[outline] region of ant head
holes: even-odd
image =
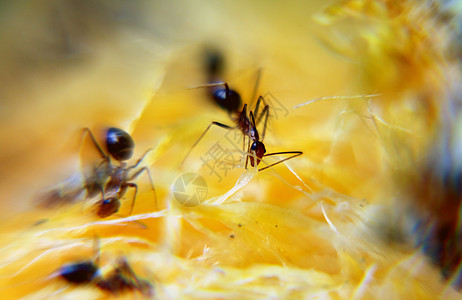
[[[102,200],[101,202],[97,213],[99,217],[104,218],[110,216],[118,211],[121,205],[120,200],[114,197],[113,197]]]
[[[63,266],[59,271],[59,275],[67,281],[71,283],[78,284],[88,283],[91,282],[98,272],[98,268],[93,261],[85,261],[83,262],[74,263]]]
[[[213,97],[217,105],[229,112],[230,114],[238,112],[242,104],[241,95],[240,97],[239,93],[233,90],[226,87],[225,85],[226,88],[222,89],[218,89],[214,91]]]
[[[266,153],[266,149],[263,143],[259,141],[254,141],[251,146],[250,151],[252,155],[249,157],[250,159],[251,166],[254,167],[254,166],[259,164],[262,158],[265,154]],[[256,163],[255,165],[254,156],[256,156]]]
[[[107,149],[111,156],[118,161],[122,161],[130,159],[132,157],[135,144],[131,136],[126,132],[118,128],[113,127],[108,129],[106,137]]]

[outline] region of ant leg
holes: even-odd
[[[224,124],[217,122],[212,122],[202,134],[199,138],[193,145],[190,149],[187,154],[183,160],[180,165],[180,169],[181,168],[192,151],[197,145],[200,141],[205,135],[208,131],[213,125],[230,130],[234,129],[234,128]]]
[[[127,168],[127,170],[130,170],[135,168],[138,167],[138,166],[144,159],[149,152],[153,150],[153,148],[151,148],[147,150],[138,160],[135,164]]]
[[[98,180],[98,185],[104,184],[99,171],[103,165],[105,169],[105,174],[107,173],[109,168],[111,164],[110,158],[103,150],[99,144],[96,140],[90,129],[87,127],[83,129],[83,131],[81,140],[81,144],[85,134],[86,132],[90,137],[95,147],[98,151],[103,160],[102,160],[94,170],[94,174],[95,173]],[[103,197],[102,199],[104,199],[104,191],[102,191]],[[87,187],[87,192],[88,190],[88,182],[86,183]],[[91,196],[92,192],[92,191],[88,192]],[[100,186],[101,190],[104,189]]]
[[[135,189],[134,195],[133,195],[131,208],[129,214],[130,215],[131,215],[133,210],[136,199],[138,189],[137,184],[128,182],[128,183],[123,184],[127,187],[130,187]]]
[[[247,135],[243,134],[243,147],[242,149],[243,153],[247,153],[245,151],[245,142],[246,136]],[[248,157],[246,155],[246,159],[245,168],[247,168],[247,161]],[[250,143],[250,139],[249,137],[249,141]]]
[[[137,287],[139,284],[139,280],[137,276],[125,258],[123,258],[119,260],[117,268],[121,271],[125,273],[127,275],[132,278],[136,281]]]
[[[268,106],[268,105],[265,100],[263,96],[260,95],[258,98],[254,111],[254,114],[257,119],[257,124],[258,124],[261,118],[259,112],[259,106],[262,101],[265,107]],[[260,113],[263,114],[263,113],[264,112]]]
[[[256,74],[256,79],[253,92],[252,95],[251,101],[253,102],[256,97],[259,85],[260,85],[261,76],[262,72],[261,68],[258,68],[257,75]],[[258,100],[259,102],[260,100],[261,95]],[[257,108],[258,106],[258,101],[257,103]]]
[[[278,152],[266,154],[265,153],[264,157],[269,156],[277,155],[292,154],[294,154],[284,159],[270,165],[264,167],[258,170],[259,171],[260,171],[264,170],[281,163],[301,155],[304,153],[300,151],[288,151],[286,152]]]
[[[246,158],[245,169],[247,169],[249,158],[250,160],[250,155],[254,155],[252,154],[250,154],[250,150],[251,144],[250,146],[251,140],[249,136],[248,143],[248,148],[246,154]]]
[[[96,140],[90,129],[87,127],[83,129],[82,138],[82,140],[86,132],[89,135],[93,143],[97,149],[102,158],[106,160],[109,160],[109,156],[106,154],[105,153],[99,144]]]
[[[213,83],[201,85],[194,87],[196,89],[200,88],[209,87],[224,86],[226,95],[226,98],[230,97],[230,90],[228,84],[225,82],[219,82],[217,83]]]
[[[211,87],[224,86],[226,91],[226,95],[229,95],[229,87],[227,83],[225,82],[219,82],[217,83],[213,83],[201,85],[192,87],[194,89],[202,88],[207,87]]]
[[[134,174],[131,177],[127,179],[127,181],[131,181],[138,177],[144,170],[147,174],[150,182],[151,188],[154,194],[155,206],[157,209],[157,195],[155,187],[153,183],[152,177],[150,172],[148,168],[147,167],[143,167]],[[125,183],[130,187],[136,187],[135,196],[132,202],[132,207],[130,213],[130,215],[133,209],[136,195],[137,189],[137,188],[136,184],[132,183]]]
[[[265,118],[262,135],[261,141],[263,141],[266,133],[268,119],[269,113],[269,105],[266,105],[264,109],[263,109],[261,114],[257,118],[256,124],[259,124],[263,116],[265,116]]]
[[[140,279],[129,264],[127,260],[123,258],[118,261],[118,265],[116,269],[121,275],[125,275],[124,277],[130,278],[134,280],[134,283],[130,282],[130,287],[132,287],[136,289],[144,295],[147,296],[152,296],[152,290],[151,292],[152,287],[150,283],[146,281]]]

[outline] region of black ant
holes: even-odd
[[[104,218],[109,216],[117,212],[121,205],[120,200],[124,195],[128,188],[135,188],[130,213],[132,213],[138,189],[137,185],[131,181],[138,177],[144,170],[148,175],[152,190],[153,190],[155,199],[155,205],[157,205],[157,199],[155,189],[149,169],[146,167],[140,168],[137,172],[130,176],[129,172],[137,167],[151,149],[147,150],[139,160],[133,165],[127,168],[125,161],[132,157],[135,144],[131,136],[126,132],[121,129],[112,127],[107,130],[106,135],[106,144],[109,155],[106,154],[96,140],[89,128],[84,128],[84,132],[88,133],[92,141],[103,159],[103,161],[94,171],[93,178],[87,179],[86,187],[88,196],[92,196],[97,191],[101,191],[102,199],[98,201],[98,208],[97,213],[99,217]],[[119,166],[115,166],[111,164],[110,155],[119,162]],[[107,178],[110,178],[108,182]]]
[[[100,289],[105,290],[114,294],[118,294],[125,291],[140,291],[143,295],[150,296],[152,295],[152,285],[148,281],[139,279],[131,267],[125,259],[122,259],[118,262],[116,267],[106,279],[101,279],[96,281],[96,284]]]
[[[245,152],[245,139],[246,135],[250,139],[247,151],[247,157],[245,167],[246,169],[249,159],[252,167],[258,166],[261,160],[264,156],[268,156],[289,154],[293,155],[258,170],[261,171],[302,154],[304,153],[300,151],[293,151],[279,152],[266,154],[266,150],[263,141],[266,131],[269,113],[269,106],[265,101],[263,96],[259,96],[255,109],[255,117],[252,111],[247,112],[247,104],[244,104],[242,110],[238,110],[242,102],[239,94],[235,91],[230,89],[227,83],[213,83],[200,86],[197,88],[206,87],[224,86],[224,89],[217,89],[213,95],[216,102],[222,107],[227,110],[230,115],[237,115],[234,119],[237,124],[233,127],[217,122],[212,122],[193,145],[184,159],[181,165],[184,163],[191,152],[213,125],[229,130],[238,129],[244,134],[243,145],[243,149]],[[264,117],[264,124],[261,141],[256,127],[260,122]],[[259,114],[259,108],[262,101],[266,105]],[[250,146],[250,140],[252,140],[252,144]]]
[[[105,278],[101,276],[98,264],[99,264],[99,254],[94,260],[90,260],[67,264],[61,267],[57,273],[61,277],[70,283],[78,285],[94,283],[98,287],[113,294],[118,294],[125,291],[131,291],[138,290],[143,294],[149,296],[152,294],[152,286],[148,281],[139,279],[133,270],[125,259],[120,259],[112,272]]]
[[[257,171],[261,171],[283,162],[303,154],[303,151],[293,151],[275,152],[266,154],[266,149],[263,143],[263,141],[265,134],[267,123],[268,114],[266,115],[264,128],[261,142],[260,140],[258,132],[256,128],[256,124],[253,113],[254,112],[250,111],[251,126],[249,130],[249,138],[253,141],[251,146],[249,140],[249,147],[247,153],[249,153],[247,156],[245,168],[247,168],[247,164],[249,159],[252,167],[258,166],[261,161],[263,157],[269,156],[289,154],[293,154],[292,155],[284,159],[259,169]],[[268,104],[267,106],[264,108],[268,108]],[[258,111],[258,105],[257,108]]]
[[[195,88],[205,88],[203,87],[213,88],[211,96],[216,104],[226,111],[236,124],[234,127],[218,122],[212,122],[193,145],[181,163],[182,166],[191,152],[213,125],[230,130],[239,129],[243,135],[243,151],[245,151],[245,136],[249,137],[249,145],[247,151],[248,155],[246,160],[245,169],[249,159],[252,167],[257,166],[260,162],[263,156],[291,154],[294,155],[258,170],[261,171],[275,165],[295,157],[301,155],[302,151],[296,151],[280,152],[267,154],[263,142],[266,131],[269,113],[269,107],[266,103],[263,96],[259,96],[255,108],[255,113],[256,123],[252,111],[247,114],[247,105],[245,103],[241,111],[242,101],[240,94],[236,91],[230,88],[226,82],[218,82],[198,86]],[[223,57],[219,51],[210,49],[206,51],[205,60],[205,71],[210,81],[214,80],[221,74],[224,67],[224,61]],[[253,92],[252,99],[255,99],[262,72],[259,69]],[[258,132],[256,126],[265,118],[262,136],[262,140],[260,141]],[[259,108],[262,101],[265,106],[259,114]],[[252,145],[250,145],[250,140],[253,140]]]

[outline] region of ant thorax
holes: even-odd
[[[87,197],[89,198],[99,194],[101,198],[97,203],[97,214],[101,217],[107,217],[118,211],[121,205],[120,201],[125,194],[128,188],[132,188],[134,190],[130,212],[132,212],[138,189],[137,183],[133,182],[143,171],[147,174],[150,182],[151,188],[154,194],[154,200],[157,207],[157,199],[153,182],[148,167],[142,167],[136,171],[138,166],[147,154],[152,149],[148,149],[138,161],[133,165],[129,166],[125,161],[132,157],[135,144],[133,140],[129,134],[121,129],[112,127],[107,130],[106,139],[106,145],[109,153],[105,153],[103,149],[98,143],[92,133],[88,128],[84,128],[84,134],[87,133],[90,137],[95,147],[98,151],[102,159],[101,163],[93,169],[93,173],[86,180]],[[118,165],[111,164],[111,157],[117,161]],[[130,170],[136,170],[133,175],[129,176]]]

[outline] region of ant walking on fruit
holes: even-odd
[[[293,158],[304,153],[300,151],[292,151],[278,152],[266,154],[266,150],[263,141],[266,131],[270,107],[265,101],[263,96],[259,96],[255,109],[255,114],[251,111],[247,112],[247,104],[244,104],[242,110],[239,109],[242,103],[239,93],[229,88],[227,83],[222,82],[220,83],[213,83],[199,86],[196,88],[211,87],[217,87],[221,86],[225,87],[215,89],[213,96],[214,101],[221,107],[226,110],[236,123],[234,127],[218,122],[213,122],[209,125],[196,142],[192,146],[182,162],[181,167],[189,155],[213,125],[229,130],[239,129],[243,135],[243,151],[245,151],[245,139],[247,136],[249,140],[247,149],[246,169],[250,158],[250,165],[253,167],[258,165],[264,156],[283,155],[292,154],[289,157],[259,169],[261,171],[278,164]],[[264,123],[262,135],[261,141],[259,135],[257,126],[264,118]],[[261,112],[259,110],[262,101],[265,105]]]
[[[292,155],[284,159],[259,169],[261,171],[295,157],[301,155],[302,151],[294,151],[278,152],[266,154],[266,150],[263,142],[265,135],[267,126],[270,107],[265,101],[264,96],[259,96],[254,111],[247,112],[248,105],[246,103],[242,108],[242,98],[238,92],[230,88],[226,82],[218,82],[201,85],[194,88],[211,88],[211,92],[209,96],[217,105],[227,112],[231,119],[236,123],[233,127],[219,122],[212,122],[192,146],[181,163],[181,168],[192,151],[199,143],[212,126],[217,126],[229,130],[239,129],[243,135],[243,141],[242,150],[247,154],[245,166],[246,170],[249,160],[252,167],[257,166],[264,156],[283,155]],[[209,48],[206,52],[204,58],[204,70],[209,81],[215,81],[220,77],[224,67],[224,60],[223,56],[219,51]],[[261,76],[261,72],[259,69],[256,79],[251,99],[256,99],[257,91]],[[261,141],[257,130],[257,126],[264,118],[264,122]],[[248,143],[247,152],[245,145],[246,136],[249,140]],[[260,105],[265,105],[260,113]]]
[[[100,192],[102,197],[97,204],[98,206],[97,213],[99,217],[104,218],[109,216],[117,212],[121,205],[120,200],[125,194],[128,188],[134,188],[134,193],[131,206],[130,213],[132,213],[135,202],[138,189],[137,183],[130,182],[140,175],[143,171],[147,173],[154,196],[156,207],[157,205],[157,198],[155,189],[149,169],[147,167],[143,167],[130,176],[130,172],[137,168],[147,154],[151,149],[147,150],[135,164],[127,167],[126,161],[132,157],[135,144],[131,136],[126,132],[118,128],[112,127],[107,130],[106,135],[106,144],[109,155],[105,153],[96,140],[89,128],[84,128],[84,133],[88,134],[103,160],[94,170],[93,178],[87,179],[86,189],[89,197],[93,196],[95,193]],[[117,166],[112,165],[110,156],[120,163]]]

